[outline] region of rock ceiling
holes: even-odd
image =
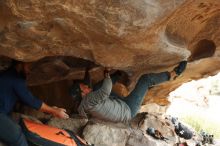
[[[95,80],[100,80],[98,74],[105,67],[109,67],[140,75],[144,73],[157,72],[166,70],[170,70],[182,60],[188,59],[190,63],[184,75],[176,80],[156,87],[152,89],[146,98],[146,102],[155,102],[166,105],[167,101],[165,98],[169,93],[182,83],[194,79],[198,79],[208,75],[212,75],[218,72],[220,68],[220,60],[219,56],[220,44],[220,0],[132,0],[49,0],[45,1],[41,0],[0,0],[0,44],[1,68],[5,66],[5,57],[11,58],[27,62],[34,62],[32,73],[29,78],[29,85],[37,85],[69,79],[81,78],[83,75],[83,69],[89,65],[93,65],[95,69],[92,70]]]

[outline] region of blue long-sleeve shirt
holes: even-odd
[[[41,105],[42,105],[42,101],[34,97],[28,89],[26,83],[25,79],[20,76],[15,69],[10,69],[0,74],[0,113],[3,113],[8,114],[12,111],[16,101],[20,100],[22,102],[36,109],[40,109]]]

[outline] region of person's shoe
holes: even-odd
[[[146,133],[152,136],[155,135],[155,129],[152,127],[148,127],[148,130],[147,128]]]
[[[185,69],[187,65],[187,61],[181,61],[178,66],[174,68],[174,70],[177,76],[181,75],[182,73]]]

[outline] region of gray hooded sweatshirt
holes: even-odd
[[[110,95],[112,88],[112,82],[110,78],[105,78],[104,80],[101,88],[86,95],[82,100],[79,107],[78,106],[78,111],[81,116],[87,117],[87,114],[93,115],[91,116],[105,121],[120,122],[129,122],[127,121],[131,120],[131,112],[129,107],[125,102],[120,99],[119,98],[110,96]]]

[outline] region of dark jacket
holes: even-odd
[[[36,109],[38,109],[41,107],[42,103],[43,102],[33,96],[28,89],[26,84],[26,80],[20,75],[17,72],[14,68],[12,68],[0,74],[0,112],[2,113],[9,114],[12,110],[15,104],[18,100]]]

